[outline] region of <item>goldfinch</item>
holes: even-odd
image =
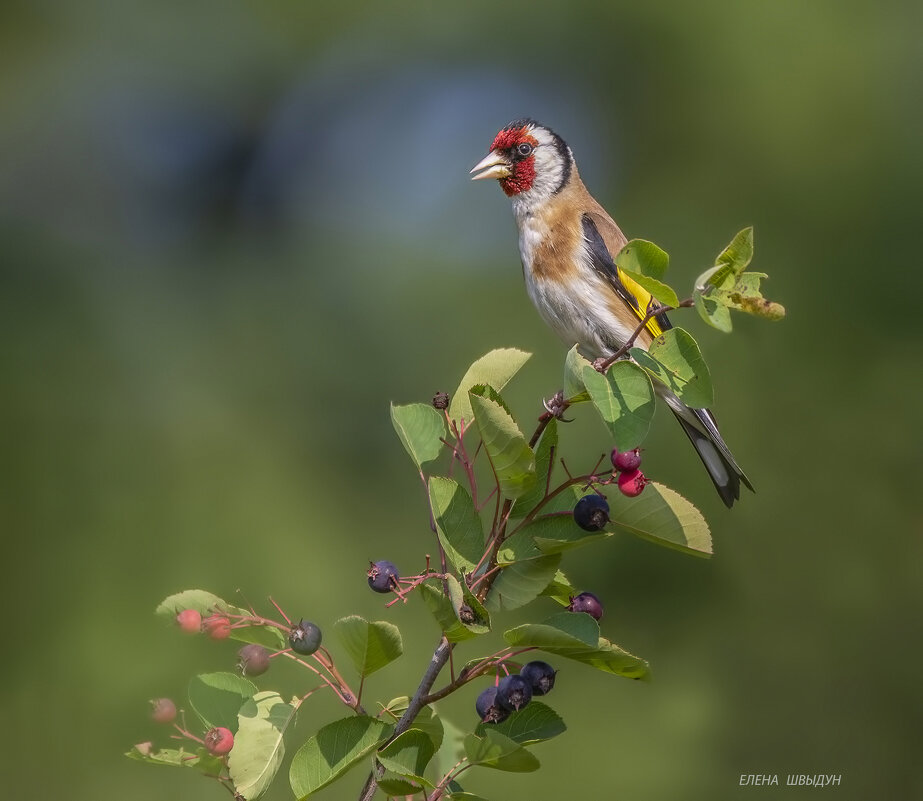
[[[519,231],[519,246],[527,292],[543,318],[567,345],[577,344],[584,355],[591,360],[611,356],[627,341],[654,302],[649,293],[617,268],[614,258],[628,241],[616,223],[587,190],[580,178],[571,148],[555,132],[533,120],[523,119],[510,123],[497,134],[486,157],[472,169],[473,180],[495,178],[510,199]],[[712,412],[688,407],[659,382],[654,382],[659,396],[668,404],[698,453],[724,503],[730,508],[740,496],[740,482],[753,491],[753,486],[737,464],[717,428]],[[647,349],[652,340],[671,325],[665,313],[652,317],[633,345]]]

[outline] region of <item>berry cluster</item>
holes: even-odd
[[[485,723],[499,723],[506,719],[513,711],[517,711],[529,704],[533,697],[548,694],[554,686],[556,671],[548,664],[542,661],[533,661],[523,666],[519,674],[510,674],[499,680],[497,684],[482,691],[476,699],[475,707],[480,720]]]
[[[187,633],[203,633],[212,639],[221,640],[229,638],[235,625],[247,626],[256,623],[273,626],[286,632],[289,648],[294,652],[301,655],[313,655],[320,647],[323,633],[316,624],[302,619],[297,625],[292,625],[288,618],[282,613],[287,625],[255,617],[251,618],[228,613],[216,612],[203,618],[200,612],[194,609],[183,609],[176,614],[176,622],[180,629]],[[237,669],[245,677],[255,677],[261,675],[269,669],[271,658],[286,651],[274,653],[262,645],[251,643],[243,646],[238,652]],[[160,715],[167,715],[166,711],[161,711]]]
[[[649,481],[640,469],[641,462],[640,449],[636,448],[630,451],[620,452],[614,447],[610,455],[614,471],[618,473],[617,485],[622,494],[631,498],[639,496]]]
[[[185,729],[185,719],[182,725],[176,724],[177,708],[174,702],[168,698],[151,699],[151,717],[154,722],[162,724],[172,724],[182,737],[201,745],[213,756],[224,757],[230,752],[234,744],[234,737],[232,732],[224,727],[213,727],[206,731],[201,739]],[[151,746],[150,742],[144,745]]]

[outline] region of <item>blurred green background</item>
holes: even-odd
[[[192,586],[261,604],[270,593],[292,613],[327,625],[348,612],[391,619],[405,630],[406,656],[368,683],[369,698],[387,699],[414,686],[438,633],[417,604],[389,609],[364,586],[367,559],[388,557],[412,573],[433,546],[418,480],[390,427],[388,406],[452,389],[469,362],[494,346],[518,346],[536,354],[508,393],[515,411],[528,419],[560,384],[565,348],[545,329],[524,294],[509,202],[496,187],[469,183],[468,174],[502,124],[528,114],[554,127],[574,148],[585,182],[629,234],[655,240],[671,254],[673,284],[686,288],[739,228],[756,225],[756,267],[771,274],[766,293],[789,309],[780,325],[740,318],[729,338],[688,319],[708,356],[718,388],[717,413],[727,440],[759,490],[727,512],[676,424],[661,415],[648,442],[647,471],[696,501],[712,524],[717,555],[705,562],[623,538],[572,556],[568,573],[607,602],[604,633],[652,662],[656,680],[646,687],[568,665],[552,700],[571,728],[564,738],[535,749],[544,766],[538,774],[471,773],[467,786],[493,799],[581,798],[710,799],[808,795],[784,786],[787,773],[842,774],[839,799],[923,798],[920,680],[923,523],[920,501],[920,276],[922,7],[919,3],[815,2],[322,3],[263,0],[259,3],[43,2],[8,0],[0,8],[0,497],[7,634],[0,682],[5,790],[9,798],[226,798],[224,792],[188,773],[137,766],[120,755],[134,743],[162,735],[147,719],[146,698],[182,694],[193,672],[230,668],[235,648],[182,638],[151,615],[162,596]],[[587,462],[610,446],[589,409],[579,409],[564,456]],[[291,749],[340,712],[330,699],[314,698],[302,711]],[[473,725],[473,687],[441,707],[455,722]],[[305,679],[282,664],[262,685],[303,692]],[[781,788],[738,787],[741,773],[780,774]],[[358,771],[321,797],[355,799],[364,776]],[[271,799],[291,797],[283,777]]]

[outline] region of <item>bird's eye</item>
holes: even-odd
[[[517,150],[518,154],[522,157],[526,157],[530,155],[533,151],[533,145],[526,143],[522,143],[517,146]]]

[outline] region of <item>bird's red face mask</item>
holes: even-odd
[[[504,192],[509,196],[514,196],[531,189],[535,176],[535,161],[534,150],[539,144],[526,126],[501,130],[492,143],[488,156],[476,165],[471,171],[474,175],[473,180],[488,178],[497,178]]]

